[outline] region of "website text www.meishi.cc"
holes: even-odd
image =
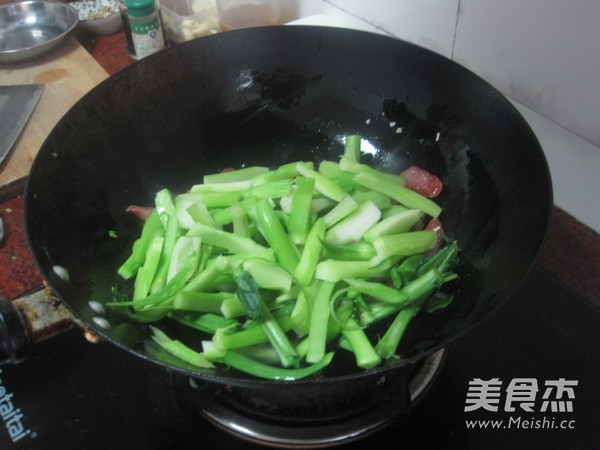
[[[548,418],[549,417],[535,418],[536,417],[527,418],[520,416],[504,419],[466,419],[465,424],[468,429],[548,429],[567,430],[575,428],[575,419],[558,419],[554,417]]]

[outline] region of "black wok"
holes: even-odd
[[[494,88],[456,63],[416,46],[387,37],[356,31],[315,27],[274,27],[225,33],[182,44],[145,59],[107,79],[84,97],[63,117],[46,140],[33,165],[26,187],[26,227],[32,252],[50,286],[83,323],[101,337],[142,358],[200,379],[236,385],[266,384],[230,370],[195,370],[150,344],[148,325],[133,322],[109,308],[104,316],[88,302],[109,302],[117,266],[126,258],[141,223],[124,212],[128,204],[150,205],[161,187],[181,193],[202,179],[202,175],[230,167],[256,164],[273,166],[294,160],[336,159],[342,150],[341,137],[358,132],[374,147],[369,162],[394,173],[416,163],[441,177],[446,187],[439,200],[444,208],[442,219],[447,234],[458,241],[463,251],[455,302],[441,313],[419,316],[412,324],[403,344],[406,359],[392,367],[405,366],[444,346],[492,312],[516,288],[532,266],[545,236],[552,204],[551,183],[544,155],[532,131],[511,104]],[[334,364],[316,380],[359,379],[362,373]],[[67,269],[68,282],[60,278],[57,266]],[[164,324],[169,333],[186,333]],[[386,367],[371,370],[376,374],[390,369]],[[108,329],[98,317],[108,320]]]

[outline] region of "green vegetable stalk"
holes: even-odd
[[[263,199],[256,202],[254,209],[255,209],[257,224],[259,230],[275,253],[277,259],[283,268],[293,273],[299,261],[298,252],[291,239],[285,230],[283,225],[268,201]]]
[[[218,363],[258,377],[273,380],[294,380],[313,375],[328,366],[338,348],[352,350],[358,367],[367,370],[397,355],[403,335],[416,314],[433,314],[452,303],[453,296],[441,287],[457,277],[454,269],[459,261],[458,245],[446,238],[442,240],[438,234],[422,229],[424,216],[438,217],[442,210],[435,202],[406,188],[404,177],[378,170],[361,162],[361,135],[349,135],[344,142],[343,153],[338,161],[295,161],[273,169],[257,166],[205,175],[203,182],[176,196],[165,188],[156,194],[155,205],[129,255],[117,270],[122,279],[135,281],[115,288],[109,307],[119,308],[135,320],[152,324],[152,339],[160,348],[186,363],[185,367],[211,368]],[[175,341],[158,328],[161,319],[189,327],[196,336],[187,342]],[[381,334],[375,337],[371,326],[377,322]],[[203,351],[194,350],[201,343]]]
[[[248,318],[258,320],[265,334],[277,352],[283,367],[288,367],[296,363],[299,357],[285,332],[281,328],[279,324],[262,300],[259,291],[258,285],[251,275],[239,267],[234,270],[234,279],[238,287],[236,293],[246,309]]]
[[[306,356],[306,361],[310,363],[315,363],[321,360],[325,355],[328,320],[330,311],[330,307],[329,303],[336,283],[326,281],[322,281],[319,286],[314,301],[309,325],[308,344],[308,350]]]
[[[419,310],[417,307],[409,307],[398,312],[394,320],[378,343],[376,344],[375,349],[381,358],[387,359],[395,355],[399,344],[409,323]]]
[[[117,273],[125,279],[130,279],[135,276],[139,268],[144,264],[148,250],[155,236],[164,233],[162,225],[158,213],[156,209],[151,212],[143,226],[141,236],[134,243],[132,249],[132,254],[119,268]]]
[[[296,244],[303,244],[305,240],[311,225],[311,211],[310,209],[314,190],[315,180],[311,178],[299,177],[296,180],[296,190],[293,194],[291,208],[288,221],[288,230],[292,241]]]
[[[342,329],[342,335],[346,338],[350,345],[355,356],[356,362],[358,367],[366,369],[375,367],[382,362],[381,358],[369,340],[362,328],[358,325],[354,319],[349,318],[347,322],[346,327]]]

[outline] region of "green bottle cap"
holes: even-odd
[[[125,0],[125,5],[127,6],[129,15],[133,17],[141,17],[149,15],[155,12],[155,0]]]

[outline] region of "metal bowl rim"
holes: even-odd
[[[61,8],[72,13],[75,20],[69,24],[69,26],[59,35],[53,38],[31,46],[8,50],[0,50],[0,55],[14,55],[20,53],[26,54],[32,50],[42,46],[54,43],[62,39],[72,32],[79,22],[78,14],[76,10],[69,5],[54,1],[36,0],[29,0],[21,2],[5,4],[0,6],[0,10],[14,8],[17,6],[36,4],[53,5],[52,7]]]

